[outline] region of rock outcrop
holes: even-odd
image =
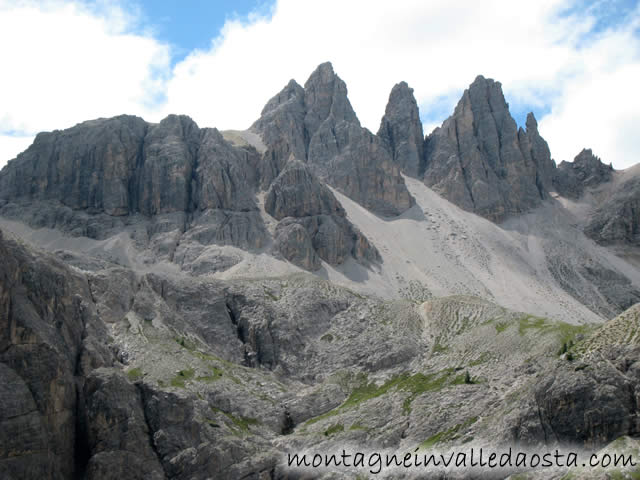
[[[405,185],[402,177],[383,141],[361,126],[347,97],[347,86],[334,72],[330,62],[319,66],[308,79],[303,89],[293,81],[267,103],[259,120],[251,128],[260,134],[268,149],[263,156],[262,185],[266,185],[280,173],[291,156],[308,164],[317,176],[367,208],[383,215],[397,215],[412,206],[414,202]]]
[[[86,380],[83,393],[84,403],[82,410],[85,415],[79,420],[85,430],[82,440],[87,442],[85,446],[90,457],[85,468],[87,480],[149,479],[162,480],[167,478],[153,449],[151,433],[146,421],[141,394],[121,370],[101,368],[93,371]]]
[[[558,194],[573,200],[587,203],[592,207],[584,226],[584,233],[602,245],[612,245],[623,247],[640,245],[640,179],[635,171],[616,172],[611,164],[607,165],[589,149],[583,149],[575,158],[573,162],[562,162],[554,173],[553,184]]]
[[[553,186],[558,193],[563,196],[574,199],[579,199],[584,193],[587,188],[594,187],[610,181],[613,175],[613,169],[612,165],[605,165],[598,157],[593,154],[591,149],[583,149],[575,158],[573,162],[568,162],[564,161],[560,163],[553,177]]]
[[[306,113],[304,95],[304,89],[292,79],[283,90],[267,102],[261,113],[261,117],[252,125],[251,130],[259,133],[267,148],[263,155],[262,161],[260,165],[261,185],[263,189],[267,189],[271,183],[282,170],[290,157],[305,160],[307,155],[308,135],[305,130],[304,121]]]
[[[628,245],[634,247],[640,245],[640,178],[633,177],[617,186],[600,202],[594,206],[594,209],[584,230],[585,234],[592,238],[602,245]]]
[[[533,394],[534,404],[523,414],[513,440],[528,443],[543,442],[548,445],[573,443],[588,448],[600,448],[621,436],[627,435],[636,436],[640,430],[640,424],[637,419],[638,408],[637,397],[640,393],[640,367],[637,361],[639,350],[615,348],[612,352],[601,358],[593,358],[577,364],[565,361],[560,362],[539,380]]]
[[[189,117],[170,115],[158,124],[148,124],[138,117],[124,116],[85,122],[67,130],[38,135],[33,145],[0,171],[0,215],[27,223],[34,227],[56,228],[75,236],[106,239],[127,229],[142,248],[151,250],[157,258],[173,261],[179,244],[183,251],[191,244],[208,245],[229,245],[250,250],[261,249],[271,242],[257,203],[256,193],[260,189],[269,190],[266,210],[278,220],[291,216],[308,231],[305,235],[299,228],[281,225],[275,233],[276,251],[305,269],[317,269],[321,258],[333,264],[343,263],[352,253],[362,262],[379,258],[375,249],[345,218],[344,210],[322,181],[313,177],[312,183],[296,184],[317,174],[367,207],[390,214],[398,213],[410,205],[411,200],[402,178],[379,140],[361,127],[348,101],[344,83],[326,63],[313,74],[304,89],[292,81],[266,105],[254,129],[262,135],[267,150],[260,152],[248,142],[231,143],[216,129],[198,127]],[[333,131],[334,125],[340,134],[351,135],[329,154],[327,145],[315,134],[319,131]],[[302,176],[293,174],[300,168],[287,168],[288,159],[302,159],[309,167]],[[228,258],[210,263],[222,268],[229,265]]]
[[[424,136],[417,103],[413,94],[413,89],[409,88],[406,82],[400,82],[393,87],[377,135],[385,141],[391,152],[394,163],[407,175],[417,178],[422,173],[424,158]]]
[[[540,204],[541,200],[547,197],[552,163],[546,143],[540,138],[533,114],[527,118],[527,130],[518,129],[515,121],[511,116],[499,82],[479,76],[464,93],[453,114],[426,139],[424,182],[456,205],[497,222],[510,216],[522,213]]]

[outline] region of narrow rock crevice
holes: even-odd
[[[147,431],[149,444],[159,464],[163,471],[165,478],[169,479],[170,477],[164,465],[163,458],[156,446],[154,438],[155,433],[148,416],[147,393],[141,382],[137,382],[133,384],[137,390],[138,400],[141,406]]]

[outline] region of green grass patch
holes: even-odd
[[[185,388],[186,382],[193,379],[195,375],[194,369],[188,369],[184,370],[180,370],[175,377],[171,378],[170,384],[171,386],[181,388]]]
[[[527,330],[540,330],[551,327],[552,325],[548,323],[546,319],[541,317],[537,317],[530,315],[522,317],[518,320],[518,331],[520,335],[525,335]]]
[[[449,347],[445,345],[440,344],[438,340],[437,340],[433,347],[432,352],[432,354],[436,355],[438,354],[447,352],[449,349]]]
[[[328,428],[324,433],[325,436],[330,436],[336,433],[339,433],[344,431],[344,426],[341,424],[335,424]]]
[[[437,445],[445,442],[452,441],[460,437],[460,432],[472,425],[478,420],[478,417],[471,417],[461,424],[458,424],[451,428],[445,431],[439,432],[430,437],[418,446],[422,449],[429,449]]]
[[[472,367],[480,365],[488,362],[491,360],[492,356],[490,352],[483,352],[478,358],[472,361],[467,366]]]
[[[219,368],[213,366],[209,368],[213,371],[211,375],[200,376],[195,378],[195,380],[200,382],[211,383],[221,379],[224,375],[224,372]]]
[[[190,341],[185,337],[176,337],[175,339],[176,343],[177,343],[184,348],[192,352],[194,351],[196,347],[194,343]]]
[[[259,425],[261,423],[258,419],[247,417],[238,417],[230,413],[215,407],[210,407],[213,412],[223,414],[230,422],[229,427],[236,433],[248,433],[251,426]]]
[[[504,333],[502,332],[506,331],[509,326],[509,323],[507,322],[499,322],[495,324],[495,327],[497,334]]]
[[[134,381],[140,380],[143,376],[143,374],[142,370],[138,367],[130,369],[127,373],[128,379],[133,382]]]
[[[561,344],[571,342],[576,343],[576,337],[581,334],[585,334],[590,330],[589,326],[583,325],[574,325],[563,322],[551,322],[544,318],[528,315],[518,319],[518,330],[520,335],[524,335],[529,330],[533,330],[551,333],[556,335]]]
[[[448,386],[464,384],[464,375],[454,376],[455,369],[448,369],[437,373],[425,375],[421,373],[410,375],[406,373],[392,378],[380,386],[368,381],[366,377],[360,385],[353,389],[348,398],[338,407],[323,414],[308,420],[304,425],[311,425],[336,415],[342,411],[356,407],[361,404],[393,391],[409,392],[403,403],[403,409],[406,414],[411,413],[411,404],[416,398],[424,393],[438,391]]]

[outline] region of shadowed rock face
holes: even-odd
[[[265,198],[265,211],[280,221],[277,226],[275,244],[277,250],[288,260],[308,270],[315,270],[320,267],[319,257],[331,264],[342,264],[350,255],[365,263],[380,259],[376,248],[346,219],[345,211],[328,187],[321,183],[304,163],[291,159],[284,169],[272,184]]]
[[[265,210],[276,219],[280,220],[285,217],[299,217],[323,214],[345,216],[344,210],[331,191],[316,178],[305,164],[296,160],[291,160],[285,169],[272,184],[265,199]]]
[[[604,245],[623,244],[634,246],[640,245],[640,178],[636,177],[624,182],[602,201],[596,205],[584,232],[599,243]]]
[[[406,82],[400,82],[393,87],[377,135],[384,140],[391,150],[394,163],[406,174],[417,178],[423,169],[424,155],[424,136],[417,103],[413,94],[413,89],[409,88]]]
[[[153,215],[178,211],[188,211],[191,203],[191,181],[196,164],[197,152],[199,146],[200,134],[198,127],[189,117],[183,116],[170,115],[158,124],[150,127],[143,146],[143,156],[141,169],[139,173],[140,181],[137,191],[140,201],[137,209],[145,215]]]
[[[535,183],[538,190],[543,198],[548,198],[548,192],[552,190],[553,180],[556,170],[556,165],[554,160],[552,160],[548,144],[539,134],[537,122],[533,113],[528,113],[525,124],[526,130],[518,129],[518,138],[521,150],[526,162],[535,165]]]
[[[511,215],[522,213],[538,205],[547,195],[553,166],[546,143],[538,134],[536,121],[531,114],[527,119],[527,131],[518,130],[514,120],[511,116],[499,82],[479,76],[464,93],[452,115],[426,139],[424,180],[426,184],[457,205],[494,221],[500,221]]]
[[[11,241],[5,240],[0,232],[0,255],[3,260],[0,266],[0,406],[0,477],[5,478],[72,478],[76,469],[76,445],[78,433],[76,427],[78,403],[77,378],[97,366],[112,365],[111,353],[103,345],[106,333],[97,318],[86,279],[50,256],[34,253]]]
[[[74,209],[87,209],[93,212],[105,212],[110,215],[126,215],[138,208],[138,195],[135,188],[137,173],[141,161],[144,139],[150,126],[139,117],[120,116],[109,119],[101,119],[82,123],[68,130],[39,134],[32,145],[4,168],[0,174],[0,197],[7,199],[23,197],[46,200],[56,200]]]
[[[267,185],[281,172],[291,156],[307,163],[320,178],[367,208],[383,215],[397,215],[412,206],[414,202],[405,185],[400,173],[384,143],[369,131],[361,127],[348,99],[346,85],[334,72],[330,62],[319,66],[308,79],[303,88],[292,81],[277,95],[267,103],[259,120],[254,123],[252,130],[259,132],[268,148],[263,157],[262,186]]]
[[[637,418],[640,389],[640,366],[637,360],[640,349],[627,346],[609,345],[606,351],[593,355],[577,365],[570,362],[559,362],[548,371],[543,373],[532,390],[529,407],[523,409],[513,429],[514,440],[527,444],[542,441],[546,444],[577,444],[588,448],[597,449],[624,435],[636,436],[640,431],[640,423]]]
[[[267,103],[263,109],[260,118],[252,125],[251,129],[260,132],[263,141],[267,147],[260,165],[261,187],[266,190],[282,170],[289,158],[306,159],[308,136],[305,130],[304,123],[305,114],[304,89],[292,79],[287,86]]]

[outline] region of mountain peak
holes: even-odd
[[[293,79],[291,79],[284,88],[268,101],[261,112],[261,116],[265,116],[287,102],[294,98],[304,99],[304,89]]]
[[[417,177],[421,168],[424,151],[424,137],[417,103],[413,94],[413,90],[406,82],[402,81],[394,86],[391,91],[384,115],[381,121],[378,136],[383,139],[391,151],[394,162],[408,175]]]
[[[315,75],[319,75],[325,77],[330,77],[336,75],[332,64],[329,60],[318,65],[314,71],[311,75],[312,78]]]
[[[578,166],[590,166],[598,168],[613,170],[612,165],[605,165],[602,161],[598,156],[594,155],[592,149],[588,148],[583,148],[579,154],[575,157],[573,162],[574,168]]]
[[[612,165],[607,165],[602,162],[600,158],[594,155],[591,149],[584,148],[574,159],[573,162],[561,162],[555,175],[554,182],[557,192],[562,195],[567,197],[576,199],[581,197],[587,187],[594,187],[607,182],[611,180],[613,171]]]
[[[334,71],[331,63],[327,62],[318,66],[304,85],[305,95],[305,108],[307,113],[305,117],[305,125],[310,137],[316,132],[322,122],[332,115],[337,122],[343,120],[360,125],[357,117],[348,99],[348,91],[345,83]]]
[[[525,124],[527,132],[528,131],[538,131],[538,125],[537,121],[533,112],[529,112],[527,115]]]

